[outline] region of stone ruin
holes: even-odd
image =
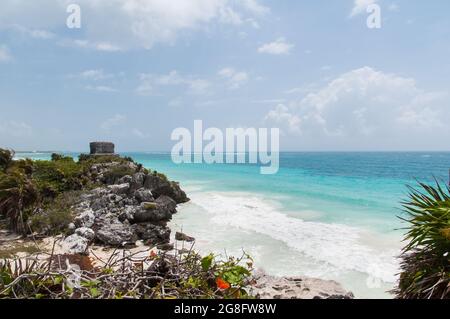
[[[113,143],[109,142],[91,142],[90,145],[90,154],[93,155],[111,155],[115,154],[115,146]]]

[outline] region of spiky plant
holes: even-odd
[[[401,257],[401,273],[398,287],[395,291],[399,299],[450,299],[450,268],[449,264],[450,238],[450,187],[441,185],[437,180],[436,185],[432,186],[419,182],[417,188],[409,187],[409,200],[403,203],[404,210],[407,216],[400,218],[408,223],[407,232],[405,239],[408,243],[403,250]]]

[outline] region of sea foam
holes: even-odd
[[[280,206],[255,194],[243,193],[196,192],[191,195],[193,203],[200,206],[208,212],[212,222],[222,225],[239,229],[246,232],[250,231],[269,236],[274,239],[282,242],[289,247],[314,260],[319,264],[328,264],[330,271],[349,272],[356,271],[386,283],[395,283],[398,266],[395,257],[399,252],[395,249],[380,248],[376,240],[369,244],[367,238],[374,235],[368,236],[369,231],[346,225],[306,221],[288,215],[281,211]]]

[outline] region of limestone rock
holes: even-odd
[[[76,234],[87,239],[88,241],[92,241],[95,237],[95,232],[90,228],[84,227],[82,227],[75,230],[75,234]]]
[[[134,193],[135,197],[140,203],[143,202],[153,202],[154,200],[152,193],[150,190],[144,188],[140,188]]]
[[[174,214],[176,213],[176,208],[177,204],[172,198],[168,196],[162,195],[157,198],[155,202],[161,209],[164,209],[168,211],[169,213]]]
[[[353,299],[354,297],[352,293],[345,290],[341,285],[334,281],[330,281],[318,279],[298,277],[278,277],[270,276],[261,271],[256,271],[253,276],[250,294],[258,298],[265,299]]]
[[[130,188],[130,184],[126,183],[122,184],[116,185],[112,185],[108,186],[108,189],[111,190],[112,193],[118,195],[126,194],[129,190]]]
[[[179,241],[194,242],[195,240],[195,238],[187,235],[183,233],[179,232],[176,232],[175,236],[175,240]]]
[[[155,225],[148,223],[146,224],[136,224],[132,226],[134,230],[140,239],[144,240],[145,243],[153,245],[169,243],[170,239],[170,235],[171,231],[168,227]]]
[[[141,188],[144,187],[144,184],[146,176],[143,172],[137,172],[139,173],[136,173],[132,176],[132,180],[130,184],[130,186],[132,190],[133,191]]]
[[[184,191],[181,190],[178,183],[174,182],[171,182],[160,176],[155,174],[147,175],[144,183],[144,187],[151,190],[153,195],[155,198],[159,197],[163,195],[167,196],[173,199],[177,203],[183,203],[189,201],[189,200]]]
[[[95,222],[95,217],[94,213],[92,209],[87,209],[89,210],[84,211],[80,214],[74,218],[74,224],[78,227],[85,227],[89,228],[93,226]]]
[[[109,245],[113,246],[117,246],[125,244],[134,243],[137,239],[137,237],[131,226],[127,222],[122,223],[116,218],[108,218],[104,217],[100,223],[101,225],[96,234],[96,238],[103,243]]]
[[[65,250],[67,254],[87,254],[87,250],[89,242],[89,240],[88,239],[77,234],[73,234],[65,238],[62,244],[63,249]]]
[[[136,211],[134,215],[134,222],[139,223],[168,221],[171,220],[172,216],[176,211],[176,202],[169,197],[165,196],[161,196],[154,202],[145,202],[141,203],[140,210]]]
[[[128,175],[124,175],[126,176],[121,177],[118,182],[120,183],[118,184],[124,184],[126,183],[131,184],[133,180],[132,176]]]

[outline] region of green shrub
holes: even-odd
[[[72,161],[72,162],[74,161],[72,157],[68,156],[60,155],[62,154],[53,153],[51,156],[51,161]]]
[[[46,224],[57,232],[65,228],[70,217],[68,207],[59,207],[60,211],[53,207],[45,207],[44,213],[36,208],[42,208],[54,199],[60,198],[67,192],[78,191],[84,189],[90,189],[96,186],[96,182],[89,173],[90,169],[94,164],[119,163],[108,170],[105,177],[112,182],[126,175],[133,175],[137,171],[129,166],[130,159],[124,158],[114,155],[96,156],[80,155],[78,163],[71,157],[53,153],[50,161],[25,159],[21,160],[13,160],[14,152],[8,150],[0,149],[0,216],[6,217],[9,221],[12,229],[19,232],[26,233],[30,230],[25,226],[32,225],[38,229],[43,229]],[[34,215],[29,224],[27,222],[29,215]],[[35,214],[38,210],[42,214]],[[57,199],[54,206],[58,205]]]
[[[107,180],[109,184],[113,183],[119,179],[125,176],[129,175],[133,175],[137,171],[135,169],[131,168],[127,165],[117,165],[119,166],[114,166],[109,169],[104,175],[105,179]]]
[[[54,161],[35,161],[34,164],[33,179],[35,179],[40,190],[47,195],[56,194],[69,190],[78,190],[82,188],[82,183],[80,179],[83,173],[83,167],[71,159],[67,159]]]
[[[153,171],[153,175],[158,177],[164,181],[168,181],[168,179],[166,175],[162,173],[156,172],[158,171]]]
[[[68,191],[58,195],[55,199],[45,201],[42,206],[43,208],[39,210],[33,215],[29,217],[29,225],[33,232],[49,235],[54,235],[66,232],[70,223],[72,223],[74,214],[72,207],[80,202],[80,195],[84,192],[80,191]]]
[[[410,188],[409,200],[403,203],[407,217],[402,219],[408,223],[408,230],[405,239],[408,243],[402,252],[401,273],[398,287],[395,291],[398,298],[407,299],[450,299],[450,190],[448,186],[441,186],[437,181],[435,186],[419,183],[419,189]]]
[[[14,153],[15,155],[14,151],[3,149],[0,148],[0,170],[6,170],[12,162],[13,161]]]
[[[0,214],[8,219],[10,226],[10,228],[18,232],[24,233],[28,232],[25,223],[28,215],[38,203],[39,197],[38,191],[35,185],[22,170],[17,169],[7,174],[3,173],[0,173]]]

